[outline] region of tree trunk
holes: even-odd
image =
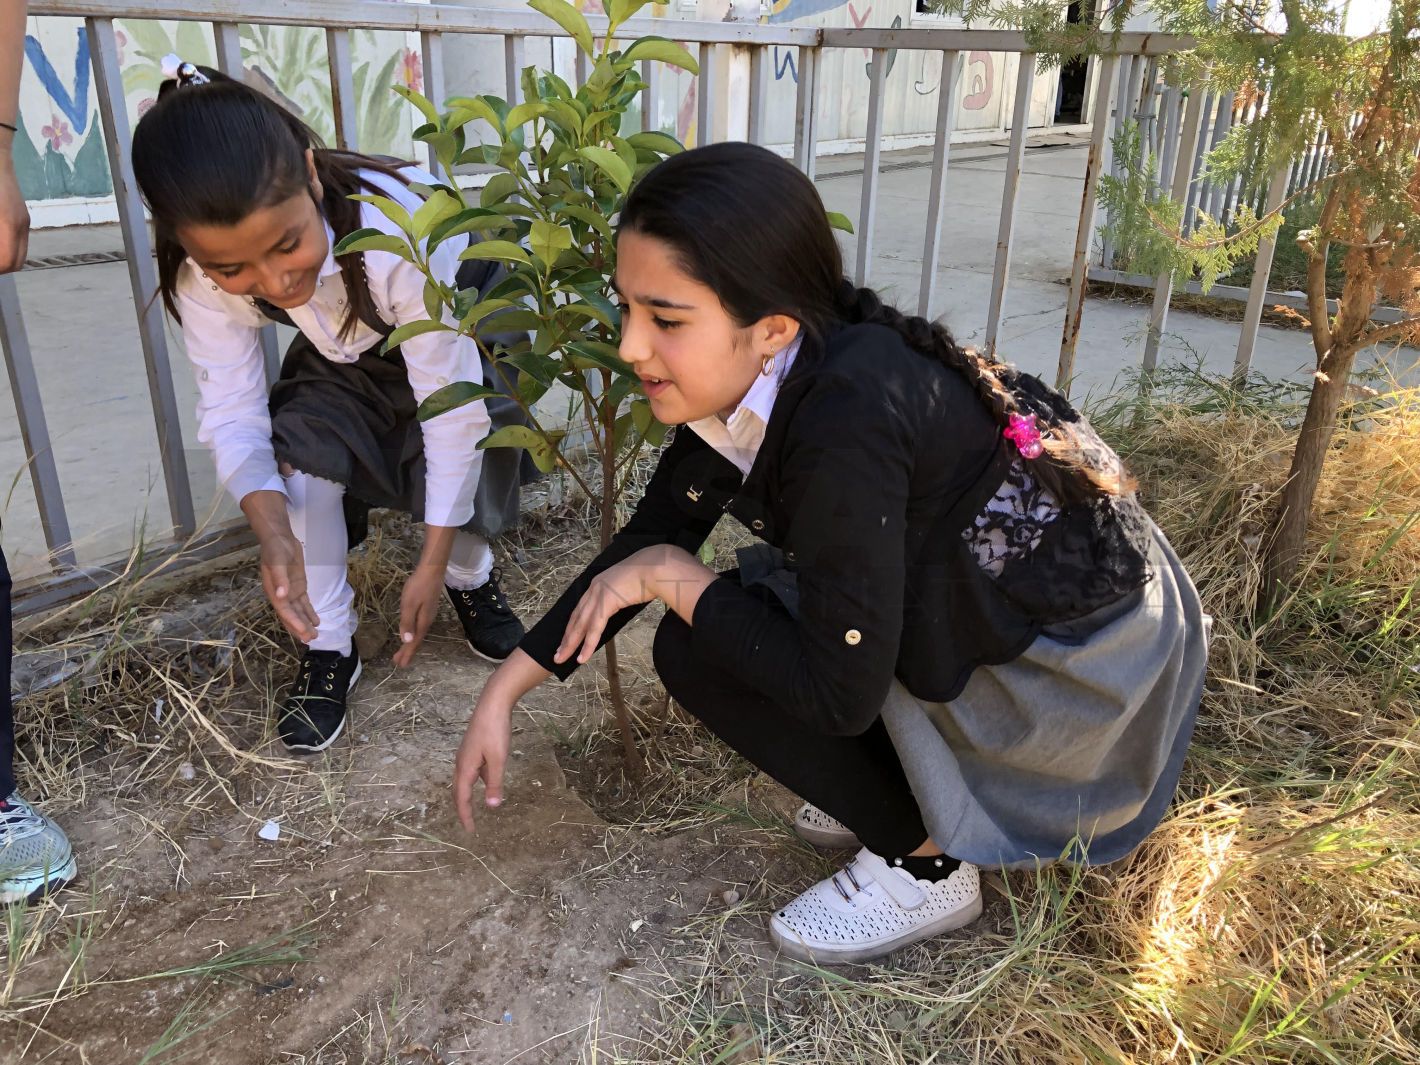
[[[616,412],[603,399],[601,424],[602,438],[602,485],[600,505],[600,547],[605,550],[614,534],[616,481],[615,474],[615,426]],[[634,739],[620,676],[614,636],[605,645],[606,670],[611,699],[623,747],[624,766],[629,775],[638,775],[642,767],[642,758]],[[603,371],[603,397],[607,396],[610,386],[610,372]]]
[[[1376,293],[1375,275],[1368,269],[1351,270],[1341,291],[1336,318],[1328,320],[1325,299],[1325,259],[1328,246],[1313,251],[1308,273],[1308,300],[1319,367],[1294,452],[1286,483],[1265,542],[1260,609],[1268,615],[1276,608],[1296,574],[1302,556],[1312,506],[1356,354],[1363,347]]]
[[[1327,380],[1316,379],[1294,451],[1287,480],[1267,538],[1263,566],[1262,607],[1267,614],[1275,609],[1295,574],[1302,556],[1311,510],[1327,452],[1335,429],[1336,418],[1356,355],[1354,350],[1337,359],[1328,361]]]

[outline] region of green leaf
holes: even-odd
[[[386,353],[395,348],[407,340],[428,333],[438,331],[452,331],[451,327],[443,322],[427,319],[421,319],[398,327],[387,337],[381,349],[382,353]]]
[[[525,405],[531,406],[543,397],[550,388],[550,384],[541,382],[528,374],[520,372],[517,376],[516,393]]]
[[[494,312],[514,305],[510,300],[494,298],[481,301],[468,309],[461,318],[459,327],[461,332],[467,332],[474,329],[485,318]]]
[[[449,411],[476,401],[499,397],[500,393],[493,388],[467,381],[458,381],[442,387],[431,394],[418,406],[416,417],[421,422],[430,420]]]
[[[406,234],[413,235],[413,221],[408,211],[400,204],[386,196],[361,194],[356,194],[349,197],[354,200],[369,203],[377,208]]]
[[[435,226],[459,213],[461,205],[457,199],[442,190],[437,190],[415,211],[412,221],[416,239],[423,239],[429,236]]]
[[[612,329],[616,328],[616,320],[610,316],[601,308],[587,302],[574,302],[558,307],[558,314],[569,314],[581,318],[598,322]]]
[[[509,355],[499,361],[499,365],[508,364],[529,375],[544,385],[550,387],[555,380],[561,363],[555,358],[537,354],[529,350]]]
[[[829,211],[827,217],[831,228],[840,230],[849,234],[854,234],[854,226],[850,219],[842,213]]]
[[[604,215],[589,208],[579,206],[565,205],[552,208],[559,213],[586,223],[592,227],[609,242],[613,242],[615,238],[609,222]]]
[[[609,19],[609,36],[614,35],[613,31],[623,23],[634,16],[650,0],[607,0],[604,7]]]
[[[438,127],[440,123],[440,117],[438,111],[432,102],[423,96],[400,84],[391,85],[393,91],[415,106],[428,121]]]
[[[547,105],[540,101],[532,101],[519,104],[509,111],[506,121],[506,128],[510,130],[521,126],[547,113],[549,109]]]
[[[680,45],[668,39],[655,36],[649,36],[636,40],[624,53],[623,59],[638,61],[653,60],[668,64],[698,75],[699,71],[699,64],[690,53]]]
[[[632,176],[631,170],[617,154],[609,149],[598,146],[589,146],[579,150],[578,155],[593,163],[609,177],[623,193],[629,192]]]
[[[556,22],[560,26],[575,40],[583,52],[589,56],[594,55],[593,36],[590,27],[583,15],[571,5],[561,0],[528,0],[528,6]]]
[[[480,196],[480,204],[486,208],[502,202],[517,191],[519,186],[517,178],[513,174],[504,172],[493,175],[483,189]]]
[[[487,436],[477,445],[479,449],[498,447],[513,447],[526,449],[540,472],[550,473],[558,463],[557,445],[565,433],[549,433],[549,440],[528,426],[510,425],[497,430]]]
[[[428,239],[431,245],[435,245],[450,237],[467,233],[506,228],[510,224],[506,217],[491,209],[478,207],[462,210],[442,220],[432,228]]]
[[[656,420],[648,401],[641,399],[632,400],[630,409],[638,431],[650,447],[660,447],[663,443],[668,429],[666,425]]]
[[[597,368],[606,369],[618,374],[634,376],[634,371],[629,364],[622,360],[615,346],[599,341],[585,340],[567,345],[567,350],[573,354],[573,364],[579,369]]]
[[[569,249],[574,245],[571,233],[563,227],[537,218],[531,224],[528,243],[534,254],[546,264],[551,265],[561,251]]]
[[[651,151],[664,156],[668,156],[678,154],[684,151],[683,145],[675,138],[667,134],[656,131],[645,131],[633,134],[626,139],[632,146],[638,149]]]
[[[459,255],[460,260],[491,260],[527,264],[531,263],[528,253],[517,244],[503,240],[486,240],[472,245]]]
[[[442,319],[444,306],[443,301],[444,293],[443,286],[436,282],[427,279],[423,291],[423,299],[426,312],[430,320],[437,321]]]
[[[405,238],[367,227],[352,232],[338,242],[332,253],[337,256],[356,252],[379,251],[389,252],[399,255],[407,260],[411,260],[411,250]]]
[[[542,320],[535,312],[524,308],[506,310],[499,314],[496,324],[499,332],[529,331],[541,327]]]
[[[580,138],[583,133],[583,116],[577,109],[570,104],[559,99],[544,101],[545,113],[551,117],[556,124],[560,126],[568,133]]]
[[[485,95],[475,97],[456,97],[449,100],[447,105],[451,110],[444,126],[449,129],[458,128],[475,119],[483,119],[501,136],[504,132],[502,118]]]

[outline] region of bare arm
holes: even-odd
[[[0,0],[0,124],[0,191],[0,274],[16,270],[22,266],[27,253],[29,214],[14,170],[12,154],[15,131],[11,127],[18,125],[18,94],[23,58],[23,47],[27,0]]]

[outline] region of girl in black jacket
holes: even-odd
[[[1130,852],[1160,820],[1177,782],[1203,686],[1207,623],[1194,588],[1162,534],[1138,505],[1120,461],[1065,399],[1033,378],[958,346],[942,326],[906,316],[844,280],[840,255],[814,185],[790,164],[754,145],[724,144],[695,149],[659,164],[633,192],[619,220],[616,284],[624,302],[621,355],[637,373],[658,419],[677,428],[632,518],[490,679],[475,709],[455,766],[456,805],[470,828],[473,781],[483,778],[487,805],[499,805],[513,703],[552,673],[564,679],[650,600],[668,606],[654,643],[655,666],[672,697],[746,757],[806,800],[795,829],[819,846],[861,848],[840,873],[814,886],[771,918],[770,935],[784,953],[821,962],[860,962],[973,920],[981,908],[977,866],[1020,867],[1055,860],[1110,862]],[[727,575],[705,568],[694,553],[726,511],[761,539]]]

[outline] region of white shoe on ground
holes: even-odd
[[[794,821],[794,830],[805,841],[816,847],[835,850],[860,848],[861,844],[854,832],[845,825],[812,804],[805,803],[796,814]]]
[[[72,881],[78,872],[68,838],[59,826],[33,808],[16,791],[7,796],[0,796],[0,905],[38,899]]]
[[[892,951],[973,922],[982,912],[979,872],[976,866],[964,862],[947,878],[937,882],[919,880],[864,848],[836,875],[814,885],[772,917],[769,937],[784,955],[819,965],[856,963],[879,959]]]

